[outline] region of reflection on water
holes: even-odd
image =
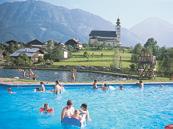
[[[70,82],[71,80],[71,72],[67,71],[63,71],[49,70],[34,70],[33,72],[37,74],[38,77],[37,80],[52,81],[59,80],[65,82]],[[122,80],[126,80],[126,78],[119,77],[108,75],[95,73],[81,72],[77,72],[76,81],[79,82],[90,82],[94,80],[95,79],[101,81],[113,81]],[[13,69],[0,69],[0,77],[5,77],[9,78],[18,77],[22,77],[22,73],[17,70]]]

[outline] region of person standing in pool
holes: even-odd
[[[61,122],[64,118],[65,117],[71,117],[74,113],[74,109],[73,104],[71,100],[69,100],[68,99],[67,104],[63,109],[61,113]]]
[[[144,88],[144,84],[142,80],[140,80],[139,83],[137,83],[142,90]]]
[[[60,94],[62,92],[64,87],[61,85],[59,81],[56,81],[56,84],[54,90],[55,94]]]
[[[41,91],[44,92],[46,91],[45,86],[46,85],[42,82],[40,82],[41,87]]]
[[[103,91],[107,91],[108,89],[108,87],[106,83],[105,82],[101,88]]]
[[[97,80],[94,80],[92,87],[93,85],[93,89],[98,89],[97,84]]]
[[[80,111],[80,114],[82,118],[83,119],[87,121],[91,121],[91,120],[88,109],[87,106],[88,108],[87,104],[83,103],[84,104],[81,104],[80,108],[82,108],[78,111]]]

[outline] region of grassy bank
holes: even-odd
[[[62,61],[58,62],[54,62],[53,66],[62,66],[66,65],[71,66],[103,66],[108,67],[112,64],[114,52],[113,50],[101,50],[99,51],[87,51],[88,55],[89,53],[89,58],[84,57],[83,55],[84,51],[76,52],[72,53],[72,58]],[[131,63],[131,53],[130,53],[127,51],[124,52],[120,51],[120,55],[122,60],[121,64],[122,68],[128,68]]]

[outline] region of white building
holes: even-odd
[[[120,44],[120,33],[121,29],[120,20],[118,17],[116,24],[116,29],[115,29],[116,31],[99,30],[92,30],[89,35],[89,43],[95,45],[99,45],[103,44],[107,46],[114,46],[116,44]]]

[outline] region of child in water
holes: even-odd
[[[52,107],[51,109],[47,103],[45,103],[43,107],[40,108],[40,112],[48,113],[52,113],[54,111]]]
[[[80,108],[81,108],[80,111],[81,113],[80,114],[82,118],[83,119],[87,121],[91,121],[88,109],[87,106],[88,108],[87,104],[83,103]]]

